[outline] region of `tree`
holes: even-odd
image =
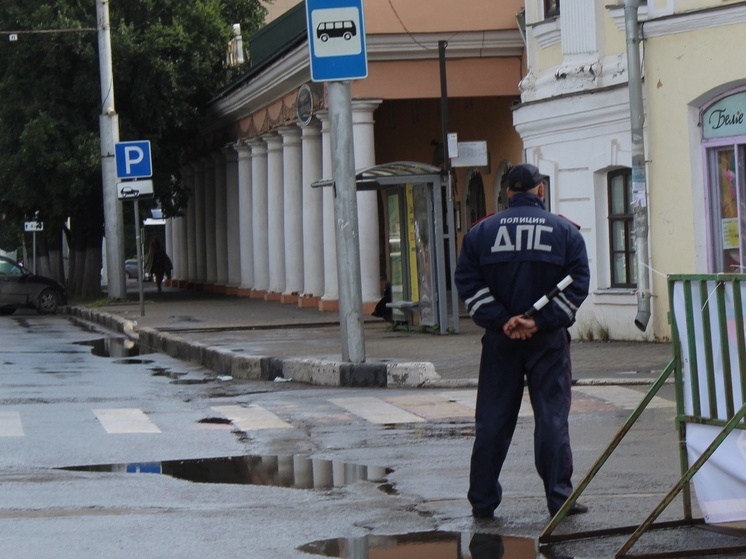
[[[0,197],[0,229],[21,226],[24,219],[38,211],[45,227],[38,250],[42,256],[39,271],[63,281],[62,231],[70,250],[68,288],[73,295],[92,296],[100,294],[101,249],[104,229],[99,144],[100,87],[94,2],[77,0],[26,0],[22,2],[0,3],[0,30],[19,31],[17,41],[0,41]],[[110,7],[115,103],[120,122],[120,140],[151,140],[156,195],[168,217],[182,214],[188,195],[181,182],[179,170],[197,139],[204,106],[229,77],[222,66],[233,23],[240,23],[247,34],[261,26],[266,10],[257,0],[112,0]],[[9,234],[0,232],[0,239]]]

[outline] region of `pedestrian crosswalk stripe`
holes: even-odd
[[[138,434],[147,433],[161,433],[160,429],[154,424],[142,410],[134,408],[113,408],[109,409],[96,409],[92,410],[105,430],[110,434],[121,434],[134,433]]]
[[[274,414],[261,407],[253,405],[246,407],[238,405],[215,406],[212,409],[230,420],[236,428],[242,431],[247,431],[269,429],[277,429],[292,428],[292,425],[284,421]]]
[[[23,426],[21,421],[20,412],[10,411],[0,411],[0,437],[17,437],[24,436]]]
[[[409,411],[427,420],[436,420],[462,418],[468,418],[473,416],[473,408],[458,402],[454,402],[440,394],[408,394],[404,395],[385,398],[385,400],[401,409]]]
[[[378,398],[372,397],[352,397],[348,398],[336,398],[329,401],[372,423],[377,424],[393,424],[422,422],[426,421],[422,417],[401,409],[392,404]]]
[[[476,397],[477,393],[476,389],[470,389],[466,390],[456,390],[441,392],[439,393],[440,397],[447,399],[448,401],[455,402],[469,409],[472,415],[476,406]]]
[[[574,387],[573,390],[592,397],[603,400],[621,409],[633,409],[637,407],[644,397],[643,393],[632,389],[620,386],[590,386]],[[654,395],[646,409],[665,408],[672,408],[676,406],[676,403]]]
[[[471,421],[475,415],[476,389],[451,389],[442,391],[430,391],[399,393],[390,396],[333,398],[317,405],[311,410],[306,407],[294,411],[283,408],[282,415],[305,421],[319,420],[337,422],[349,422],[350,414],[377,425],[418,423],[447,420]],[[642,392],[625,387],[611,385],[587,386],[573,386],[573,409],[576,413],[595,412],[616,409],[635,409],[643,398]],[[269,429],[293,429],[293,425],[260,405],[217,405],[211,409],[229,420],[234,427],[243,431],[253,431]],[[161,429],[139,408],[111,408],[92,410],[107,434],[138,434],[161,433]],[[30,411],[0,411],[0,438],[21,437],[26,436],[22,419]],[[648,405],[648,409],[670,409],[675,407],[675,402],[656,396]],[[527,389],[523,395],[519,416],[529,418],[533,415]]]
[[[463,406],[469,410],[469,416],[473,417],[475,411],[477,391],[475,390],[462,390],[460,391],[451,391],[440,393],[440,396],[452,402],[455,402]],[[518,417],[530,417],[533,413],[528,392],[524,391]]]
[[[519,411],[519,417],[528,417],[533,416],[533,409],[531,404],[530,397],[528,391],[524,391],[521,404]]]

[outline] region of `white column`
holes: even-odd
[[[324,263],[324,292],[319,304],[319,310],[335,312],[339,310],[339,298],[337,264],[334,192],[333,187],[324,187],[322,195],[322,202],[323,224],[322,230],[324,249],[323,259]],[[317,116],[321,122],[322,152],[322,178],[332,178],[332,163],[330,129],[328,111],[318,111]]]
[[[221,291],[225,292],[225,287],[228,283],[228,261],[227,238],[227,199],[226,176],[226,163],[224,153],[217,152],[212,154],[212,158],[214,165],[215,220],[215,243],[214,247],[216,262],[216,284]]]
[[[195,192],[195,220],[194,224],[195,234],[195,272],[194,279],[195,283],[201,286],[205,283],[207,278],[206,273],[206,232],[205,227],[206,223],[205,216],[205,171],[203,162],[195,162],[193,165],[195,172],[194,178]]]
[[[251,147],[252,191],[252,229],[254,261],[254,282],[251,297],[263,298],[269,288],[269,265],[268,216],[267,147],[265,143],[257,139],[253,139],[246,143]]]
[[[190,166],[185,165],[181,170],[182,190],[188,193],[187,202],[187,207],[181,210],[183,215],[175,219],[176,234],[178,238],[176,245],[173,261],[174,269],[174,278],[180,281],[180,287],[186,287],[186,281],[188,278],[188,272],[189,214],[190,210],[193,206],[193,172]]]
[[[183,241],[180,229],[180,222],[181,218],[177,216],[167,217],[166,233],[167,231],[166,239],[168,244],[169,230],[169,226],[171,230],[170,234],[171,240],[171,244],[170,251],[166,250],[171,259],[173,265],[172,270],[172,285],[176,287],[179,276],[179,268],[176,263],[180,260],[180,246]],[[183,189],[183,178],[181,185]]]
[[[268,195],[268,221],[269,265],[269,287],[265,300],[279,300],[285,289],[284,223],[283,190],[283,167],[282,138],[276,134],[268,134],[263,137],[267,145],[267,173]]]
[[[174,249],[174,227],[173,218],[167,218],[165,225],[165,251],[167,255],[171,258],[172,263],[175,258]]]
[[[166,218],[164,226],[164,233],[165,245],[164,249],[169,256],[173,253],[174,247],[174,235],[172,218]]]
[[[174,266],[171,279],[175,280],[173,284],[176,287],[181,287],[179,282],[185,278],[184,272],[184,268],[188,261],[184,259],[182,253],[186,251],[186,228],[183,226],[186,221],[186,207],[182,211],[183,215],[172,218],[174,223],[173,229],[174,233],[174,252],[171,256],[171,262]]]
[[[189,260],[189,236],[188,215],[189,211],[186,207],[183,211],[184,215],[176,219],[176,226],[178,234],[180,240],[178,244],[178,250],[174,264],[179,282],[178,286],[184,288],[188,286]],[[191,206],[193,202],[190,198],[189,205]]]
[[[240,276],[239,295],[250,295],[250,291],[254,286],[254,260],[252,201],[253,192],[251,161],[251,148],[245,144],[238,142],[234,147],[237,153],[237,169],[239,242],[239,252]]]
[[[231,146],[224,150],[226,163],[225,169],[226,177],[226,196],[227,212],[226,216],[227,236],[227,253],[229,294],[236,294],[241,281],[240,254],[239,211],[238,170],[238,157],[235,149]]]
[[[320,125],[310,125],[302,128],[302,152],[303,174],[302,188],[303,220],[303,237],[304,287],[303,296],[299,301],[299,306],[303,306],[304,299],[310,299],[311,305],[318,306],[318,301],[324,292],[324,261],[322,188],[311,188],[312,183],[322,178],[322,147]]]
[[[365,314],[369,314],[380,299],[381,291],[379,249],[378,192],[374,191],[358,192],[358,214],[361,270],[362,298]],[[360,101],[352,100],[353,135],[356,171],[375,165],[374,128],[373,112],[380,104],[382,100],[372,100]]]
[[[213,290],[217,282],[216,228],[216,211],[215,164],[211,156],[203,159],[205,168],[204,179],[204,183],[205,201],[204,205],[205,213],[205,244],[206,266],[205,275],[208,290]]]
[[[302,170],[301,130],[295,126],[283,127],[278,130],[282,137],[283,145],[283,188],[285,275],[285,287],[281,299],[283,303],[297,303],[298,296],[303,290],[303,243]]]
[[[186,281],[185,287],[189,287],[189,283],[194,284],[196,280],[196,231],[195,222],[196,216],[195,209],[196,205],[195,190],[195,170],[192,164],[187,166],[185,173],[190,194],[188,199],[188,203],[182,227],[185,231],[185,238],[186,242],[182,248],[182,256],[186,250],[186,255],[183,266],[181,279]]]

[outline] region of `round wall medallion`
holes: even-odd
[[[301,126],[305,126],[309,124],[313,117],[314,100],[311,88],[308,84],[303,84],[298,91],[296,101],[296,112],[298,121]]]

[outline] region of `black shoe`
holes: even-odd
[[[580,503],[576,502],[572,506],[566,513],[567,516],[574,515],[584,514],[588,512],[588,507]],[[551,516],[554,517],[557,513],[559,509],[555,512],[550,511]]]
[[[488,519],[494,517],[494,510],[482,510],[472,509],[472,516],[477,519]]]

